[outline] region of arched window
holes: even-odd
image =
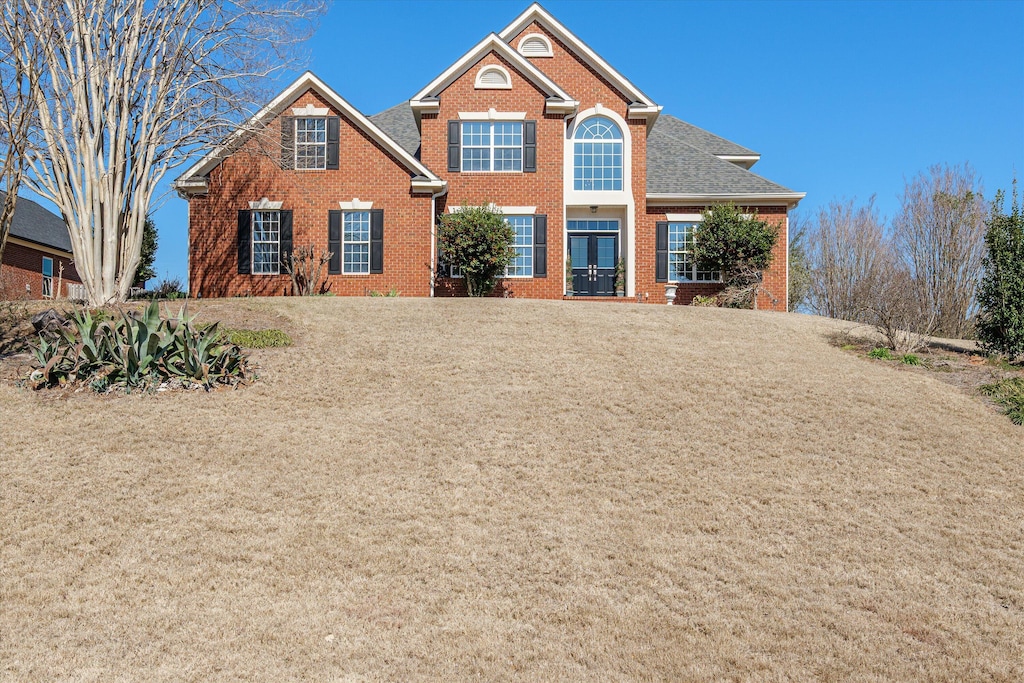
[[[574,190],[622,190],[623,182],[623,136],[618,126],[608,118],[597,116],[585,120],[577,128],[574,135]]]

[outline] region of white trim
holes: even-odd
[[[284,201],[271,201],[264,197],[258,201],[249,201],[249,208],[252,210],[281,210]]]
[[[526,119],[526,112],[497,112],[494,108],[490,108],[487,112],[458,112],[459,120],[472,121],[522,121]]]
[[[554,56],[551,41],[546,35],[538,32],[534,32],[524,36],[518,41],[517,49],[524,57],[533,58],[549,58]],[[543,43],[545,47],[545,51],[534,54],[526,54],[523,50],[524,43],[528,41],[539,41]]]
[[[367,211],[372,209],[373,205],[373,201],[362,201],[357,198],[354,198],[350,201],[338,201],[339,207],[343,211]]]
[[[563,174],[564,194],[563,201],[566,206],[617,205],[633,205],[632,178],[632,147],[631,132],[625,120],[615,110],[597,103],[593,108],[580,112],[567,127],[563,153]],[[593,116],[600,116],[610,119],[618,126],[622,135],[623,155],[622,190],[574,190],[574,146],[576,142],[575,133],[580,124]]]
[[[762,158],[758,154],[748,155],[738,155],[718,154],[717,157],[723,160],[734,164],[748,170]]]
[[[502,40],[507,41],[513,38],[530,24],[535,21],[541,24],[613,85],[630,99],[632,103],[651,106],[657,106],[654,101],[608,64],[587,45],[559,22],[542,7],[535,2],[503,30],[498,34]]]
[[[312,103],[308,103],[305,107],[300,107],[292,108],[292,114],[297,117],[314,118],[321,117],[325,117],[329,115],[330,109],[326,107],[315,107]]]
[[[702,221],[704,215],[700,214],[666,214],[666,218],[667,222],[685,222]]]
[[[495,34],[491,33],[409,100],[414,111],[432,108],[433,104],[424,103],[424,100],[438,95],[490,52],[495,52],[502,56],[524,76],[548,95],[563,101],[574,101],[572,97],[525,58]]]
[[[507,70],[503,66],[492,64],[481,67],[478,71],[474,81],[474,89],[493,89],[512,90],[512,85],[511,78]],[[483,80],[488,76],[486,75],[496,73],[502,78],[502,82],[498,83],[487,83]]]
[[[307,71],[256,114],[234,131],[224,142],[193,165],[172,184],[175,190],[188,194],[193,187],[207,188],[208,180],[199,178],[207,175],[247,140],[249,135],[284,110],[308,89],[313,89],[346,117],[391,153],[406,167],[430,183],[436,183],[445,186],[445,182],[384,132],[357,109],[334,91],[310,71]],[[428,189],[422,181],[417,187],[417,177],[413,177],[413,190]]]
[[[711,203],[734,202],[741,202],[768,206],[773,205],[780,205],[794,208],[807,193],[790,192],[792,193],[753,193],[711,194],[682,194],[650,193],[646,194],[648,206],[674,206],[703,205]]]

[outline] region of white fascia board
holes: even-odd
[[[523,56],[492,32],[414,96],[409,102],[414,109],[427,98],[436,96],[492,50],[498,52],[520,72],[547,94],[565,100],[572,100],[571,96],[533,65]]]
[[[188,200],[189,196],[207,194],[209,185],[207,177],[199,176],[201,177],[187,178],[182,177],[173,182],[171,186],[180,198]]]
[[[716,156],[720,159],[732,163],[748,170],[759,161],[761,157],[757,154],[749,155],[737,155],[717,154]]]
[[[647,193],[647,202],[648,206],[675,206],[698,205],[726,202],[741,202],[750,204],[771,205],[783,205],[794,209],[807,193],[793,192],[791,193],[750,193],[706,194],[679,194]]]
[[[223,144],[202,158],[175,181],[175,186],[187,187],[198,178],[206,175],[234,150],[234,145],[238,144],[246,134],[256,129],[267,119],[279,114],[300,95],[308,89],[312,88],[362,129],[372,138],[395,155],[410,171],[428,178],[440,180],[434,173],[387,135],[371,121],[310,71],[306,71],[267,105],[232,133]]]
[[[653,100],[607,63],[585,43],[552,16],[539,3],[534,3],[497,35],[504,41],[508,41],[523,30],[534,21],[538,21],[549,30],[588,64],[625,94],[631,101],[645,105],[656,106]]]
[[[555,114],[574,115],[577,111],[579,106],[579,102],[575,100],[570,99],[568,100],[548,100],[545,104],[545,114]]]
[[[411,185],[413,192],[422,193],[428,192],[434,194],[443,193],[447,191],[447,181],[435,177],[433,178],[412,178]]]

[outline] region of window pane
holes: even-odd
[[[369,273],[370,211],[349,211],[343,213],[343,273],[350,274],[356,274]]]
[[[533,249],[533,216],[507,216],[506,220],[514,230],[515,235],[513,245],[516,255],[507,267],[506,272],[506,277],[531,277],[533,273],[532,263]]]
[[[326,169],[326,118],[296,118],[295,123],[295,151],[296,159],[295,164],[297,169],[316,169],[321,170]]]
[[[251,215],[252,245],[252,266],[251,273],[256,274],[278,274],[280,270],[279,258],[280,214],[276,211],[254,211]]]

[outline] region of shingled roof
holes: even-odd
[[[412,109],[407,100],[379,113],[369,117],[369,119],[405,150],[420,159],[420,134]]]
[[[710,195],[750,194],[770,194],[793,195],[793,191],[716,156],[758,156],[753,151],[672,116],[662,114],[651,130],[647,143],[647,193],[652,194]],[[370,117],[373,122],[407,151],[419,157],[420,136],[411,107],[406,101]]]
[[[22,239],[70,253],[72,250],[69,232],[64,220],[34,201],[20,195],[17,200],[15,211],[9,235]],[[0,190],[0,202],[7,195]]]

